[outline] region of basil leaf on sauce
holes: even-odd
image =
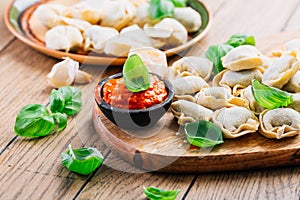
[[[81,92],[78,88],[70,86],[64,86],[66,87],[62,87],[57,90],[53,89],[51,93],[49,98],[50,100],[50,109],[53,113],[57,112],[66,113],[68,116],[77,114],[80,110],[82,105],[81,96]]]
[[[128,90],[132,92],[138,92],[149,89],[150,84],[150,78],[148,70],[139,56],[135,54],[132,54],[126,61],[123,67],[123,76],[125,84]]]
[[[254,80],[252,81],[252,85],[251,87],[252,93],[257,103],[263,107],[268,109],[272,109],[281,107],[285,107],[289,105],[293,102],[293,98],[291,93],[290,95],[289,93],[273,87],[271,87],[259,82],[258,80]]]
[[[157,19],[161,19],[165,17],[172,17],[174,14],[174,4],[169,0],[150,0],[150,5],[149,12],[151,17],[156,20]]]
[[[153,187],[143,187],[145,196],[151,200],[174,200],[177,196],[179,194],[180,190],[163,190],[159,188]]]
[[[255,46],[255,38],[253,36],[249,36],[244,34],[234,34],[236,35],[232,35],[228,41],[225,43],[231,45],[231,46],[236,47],[243,45],[250,45]]]
[[[63,166],[64,166],[71,171],[80,174],[84,175],[88,175],[90,174],[100,166],[103,162],[103,155],[96,148],[88,147],[74,149],[73,150],[71,145],[69,145],[68,149],[66,152],[61,154],[61,158]]]
[[[53,132],[54,129],[56,124],[54,119],[50,114],[45,106],[38,104],[30,104],[28,105],[23,107],[19,112],[17,116],[14,128],[14,131],[17,135],[29,138],[34,138],[48,135]]]
[[[230,45],[226,44],[222,44],[218,45],[211,45],[206,52],[206,56],[213,64],[213,71],[216,75],[217,74],[223,70],[224,70],[224,68],[222,64],[221,58],[225,56],[228,52],[234,48]]]
[[[188,142],[193,145],[199,147],[204,147],[202,148],[210,147],[223,143],[222,131],[221,130],[217,125],[208,121],[201,120],[199,121],[194,122],[190,123],[187,123],[184,128],[185,134]]]

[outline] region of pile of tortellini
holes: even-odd
[[[251,133],[258,132],[268,138],[272,138],[279,139],[294,136],[300,133],[300,91],[300,74],[299,70],[300,62],[300,39],[287,42],[284,50],[271,57],[267,57],[257,50],[256,46],[242,45],[231,50],[221,59],[225,70],[212,77],[213,64],[208,59],[199,57],[185,57],[175,62],[171,67],[177,74],[171,79],[175,89],[175,98],[171,106],[171,111],[176,118],[179,125],[184,125],[187,123],[202,120],[211,121],[221,128],[224,138],[236,138]],[[265,109],[256,102],[251,90],[251,83],[255,79],[269,86],[275,87],[292,93],[293,97],[293,103],[286,108]]]
[[[150,5],[148,0],[90,0],[82,0],[71,6],[66,6],[53,2],[39,5],[33,14],[43,25],[49,29],[46,33],[45,38],[45,44],[47,48],[65,51],[76,50],[80,49],[86,52],[92,51],[97,53],[116,56],[127,56],[130,49],[144,47],[164,48],[164,49],[180,45],[188,41],[188,33],[198,31],[202,23],[200,14],[195,10],[190,7],[175,8],[173,17],[160,20],[154,20],[150,17],[149,10]]]

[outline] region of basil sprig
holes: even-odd
[[[22,108],[17,115],[16,121],[14,127],[14,131],[17,135],[29,138],[35,138],[44,136],[48,135],[52,133],[61,131],[66,128],[67,124],[67,115],[72,115],[76,114],[80,111],[82,103],[81,100],[81,91],[75,87],[67,86],[61,88],[57,90],[52,90],[50,97],[50,109],[52,112],[51,114],[46,107],[42,105],[38,104],[30,104]]]
[[[78,113],[80,110],[82,105],[81,96],[81,92],[78,88],[70,86],[64,86],[66,87],[62,87],[57,90],[52,90],[52,91],[49,98],[50,100],[50,110],[54,113],[56,112],[65,113],[70,116],[70,115],[74,115]]]
[[[45,106],[38,104],[30,104],[28,105],[23,107],[19,112],[17,116],[14,128],[14,131],[17,135],[29,138],[34,138],[48,135],[54,131],[55,125],[55,120],[50,114]]]
[[[290,95],[289,93],[273,87],[271,87],[259,82],[258,80],[254,80],[252,81],[252,85],[251,87],[252,93],[257,103],[261,106],[268,109],[272,109],[281,107],[285,107],[289,105],[293,102],[293,98],[291,93]]]
[[[205,54],[208,59],[213,63],[213,71],[216,75],[217,74],[225,69],[224,68],[221,59],[223,57],[232,49],[242,45],[251,45],[255,46],[255,40],[253,36],[249,36],[244,34],[234,34],[236,35],[232,35],[229,40],[225,43],[224,44],[212,45],[208,48]]]
[[[144,194],[151,200],[174,200],[177,196],[179,194],[180,190],[163,190],[159,188],[153,187],[144,187]]]
[[[103,155],[96,148],[88,147],[74,149],[73,150],[71,145],[69,145],[68,150],[64,153],[61,154],[61,156],[62,164],[68,169],[73,172],[75,172],[84,175],[89,175],[103,163]]]
[[[174,13],[174,8],[177,7],[186,7],[186,1],[188,0],[150,0],[150,5],[149,12],[151,17],[156,20],[161,19],[165,17],[173,17]]]
[[[244,34],[234,34],[236,35],[232,35],[228,41],[225,43],[231,45],[231,46],[236,47],[243,45],[250,45],[255,46],[255,38],[253,36],[249,36]]]
[[[234,48],[230,45],[226,44],[222,44],[218,45],[211,45],[206,52],[206,56],[213,64],[213,72],[216,74],[222,71],[224,68],[222,64],[221,58],[227,54],[228,52]]]
[[[123,76],[125,84],[128,90],[132,92],[138,92],[149,89],[150,84],[150,78],[148,70],[139,56],[135,54],[132,54],[126,61],[123,67]]]
[[[187,123],[184,128],[186,137],[188,142],[193,145],[199,147],[204,147],[202,148],[210,147],[223,143],[222,131],[221,130],[218,126],[208,121],[201,120],[199,121],[194,122],[190,123]]]

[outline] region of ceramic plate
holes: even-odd
[[[33,37],[28,29],[28,21],[31,15],[34,11],[36,7],[42,3],[44,3],[47,1],[37,0],[15,0],[7,7],[5,15],[5,21],[6,25],[11,32],[15,36],[26,44],[39,51],[49,56],[60,59],[63,57],[69,57],[82,63],[102,65],[121,65],[125,62],[126,58],[122,57],[115,57],[91,53],[87,55],[74,53],[69,53],[50,49],[45,47],[44,43],[38,41]],[[188,48],[194,44],[206,35],[210,27],[212,20],[212,15],[207,6],[198,0],[188,0],[188,6],[192,7],[198,12],[199,12],[202,18],[202,25],[198,31],[189,36],[190,39],[185,43],[179,46],[165,50],[166,56],[171,56],[180,52]]]

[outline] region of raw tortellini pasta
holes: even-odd
[[[244,45],[237,47],[228,52],[222,59],[222,63],[225,68],[235,71],[239,71],[247,69],[251,69],[260,67],[263,65],[263,61],[258,50],[254,46],[248,45]]]
[[[171,110],[176,118],[178,119],[178,123],[179,125],[183,125],[187,123],[192,122],[199,120],[207,120],[207,121],[211,120],[213,113],[212,111],[202,106],[192,102],[184,100],[180,100],[173,102],[171,105]]]
[[[43,24],[49,28],[51,28],[60,24],[61,20],[61,16],[64,16],[64,11],[66,8],[65,6],[58,4],[43,4],[39,6],[38,6],[36,10],[34,11],[33,15],[35,15]]]
[[[232,107],[228,108],[223,108],[219,110],[215,111],[213,118],[213,122],[220,127],[223,133],[224,138],[236,138],[247,134],[256,132],[258,129],[259,123],[257,118],[252,111],[249,110],[243,107]]]
[[[283,88],[285,90],[291,92],[300,92],[300,71],[298,70],[292,77],[288,82]]]
[[[248,106],[250,109],[251,110],[256,114],[262,113],[261,112],[265,109],[257,103],[253,95],[251,90],[251,86],[248,86],[247,88],[242,91],[241,96],[244,99],[248,101]]]
[[[213,65],[211,61],[205,58],[193,56],[186,56],[188,57],[184,57],[173,63],[172,68],[179,73],[182,77],[186,76],[190,76],[194,75],[195,76],[199,76],[205,80],[208,81],[209,77],[210,78],[212,71]]]
[[[270,110],[266,110],[260,114],[259,121],[260,119],[260,127],[259,132],[263,135],[268,138],[272,138],[279,139],[287,137],[291,137],[299,134],[300,132],[300,114],[296,111],[290,108],[278,108],[276,109]]]
[[[84,46],[84,50],[86,51],[91,50],[101,53],[104,51],[105,44],[109,39],[120,36],[119,35],[119,33],[116,29],[108,27],[103,27],[94,25],[90,27],[83,33],[85,39]]]
[[[197,31],[201,26],[202,22],[201,19],[201,15],[196,11],[190,7],[186,7],[184,8],[175,8],[174,11],[174,18],[178,20],[178,21],[182,23],[189,33]]]
[[[66,25],[59,25],[61,26],[56,26],[49,30],[46,34],[46,47],[50,49],[59,50],[64,50],[67,52],[71,50],[69,49],[82,45],[83,39],[81,32],[76,28],[72,26]],[[59,40],[56,38],[60,38]]]
[[[224,70],[215,76],[213,80],[213,86],[222,86],[231,89],[234,96],[238,96],[240,93],[242,88],[243,89],[247,87],[247,86],[251,85],[253,79],[257,79],[257,80],[261,81],[263,75],[262,74],[262,69],[260,68],[254,68],[256,69],[251,69],[239,71],[238,72],[229,70]]]
[[[279,88],[282,88],[295,74],[299,69],[299,62],[292,56],[281,56],[281,57],[277,59],[268,67],[264,73],[261,81],[267,85]]]
[[[194,94],[199,91],[203,88],[205,88],[209,87],[208,83],[205,80],[198,76],[187,76],[185,77],[181,77],[176,79],[172,82],[174,86],[175,94],[175,95],[179,95]]]

